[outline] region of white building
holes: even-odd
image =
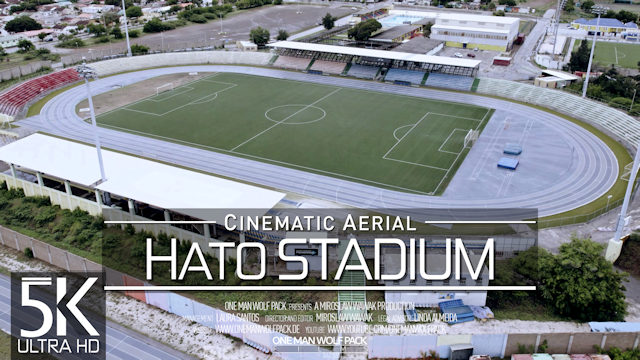
[[[412,303],[417,307],[435,307],[441,302],[456,299],[461,299],[465,305],[486,306],[487,291],[386,291],[394,301]],[[451,258],[452,274],[448,280],[440,281],[431,281],[423,279],[417,272],[416,279],[412,280],[407,276],[400,280],[390,281],[384,281],[385,286],[489,286],[488,268],[484,265],[478,279],[474,281],[463,260],[461,267],[461,280],[455,280],[455,256]],[[444,274],[447,260],[445,253],[426,253],[427,273],[431,275]],[[382,261],[385,274],[395,274],[400,272],[399,250],[392,248],[383,250]],[[475,268],[481,256],[469,251],[469,258]],[[416,255],[415,264],[419,266],[419,256]],[[410,263],[408,258],[406,264]]]
[[[519,33],[519,19],[514,17],[489,16],[461,13],[407,11],[391,10],[389,16],[406,16],[412,18],[419,18],[421,22],[427,21],[432,23],[430,39],[444,41],[446,46],[466,48],[478,48],[483,50],[504,51],[510,50]]]

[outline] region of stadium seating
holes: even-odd
[[[378,67],[368,66],[356,64],[352,64],[347,74],[349,76],[365,79],[374,79],[380,69]]]
[[[549,108],[597,125],[627,141],[634,146],[640,142],[640,122],[623,112],[603,104],[590,100],[556,89],[542,88],[527,84],[523,84],[507,80],[482,78],[479,82],[477,92],[479,93],[495,95]]]
[[[273,66],[276,67],[294,70],[302,71],[306,70],[311,60],[307,58],[299,58],[287,56],[280,55],[274,63]]]
[[[65,85],[80,80],[78,73],[72,68],[45,75],[25,82],[20,84],[6,92],[0,95],[0,113],[11,115],[16,115],[22,107],[42,93]]]
[[[338,62],[322,60],[315,60],[310,69],[311,70],[320,72],[324,74],[329,74],[338,75],[342,73],[346,65],[344,62]]]
[[[425,86],[430,86],[434,87],[454,89],[457,90],[470,91],[473,84],[475,78],[466,76],[452,75],[437,73],[430,73],[425,83]]]
[[[425,74],[424,72],[408,70],[398,69],[389,69],[385,77],[385,81],[394,82],[399,82],[408,83],[414,85],[419,85],[421,84]]]

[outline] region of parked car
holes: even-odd
[[[467,56],[473,58],[474,58],[477,56],[473,53],[467,53]]]
[[[455,57],[462,58],[463,56],[461,53],[457,52],[454,54]]]

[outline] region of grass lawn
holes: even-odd
[[[637,69],[640,58],[640,44],[616,43],[598,41],[596,44],[594,56],[594,62],[607,67],[614,65],[617,67],[622,67],[632,69]],[[579,47],[581,40],[575,42],[574,51]],[[591,46],[592,41],[588,41],[589,49]]]
[[[238,74],[220,73],[158,94],[99,116],[98,123],[102,126],[182,143],[198,147],[395,190],[427,194],[438,194],[442,192],[469,150],[463,143],[469,130],[482,130],[492,114],[492,109],[340,87]]]

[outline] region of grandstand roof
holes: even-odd
[[[492,33],[507,34],[507,35],[511,32],[507,29],[485,28],[471,27],[443,24],[434,24],[431,29],[432,31],[438,29],[458,30],[472,32]]]
[[[281,41],[276,43],[266,44],[270,47],[306,51],[312,51],[328,53],[332,53],[384,59],[410,61],[414,62],[456,66],[463,67],[474,68],[481,64],[479,60],[462,59],[458,58],[448,57],[433,56],[401,52],[393,52],[389,51],[330,45],[307,43],[288,41]]]
[[[458,12],[442,12],[428,11],[406,10],[391,10],[389,15],[401,15],[419,17],[427,18],[437,20],[437,19],[461,21],[483,22],[489,24],[493,23],[506,24],[511,24],[515,22],[519,22],[520,19],[516,17],[483,15],[474,14]]]
[[[102,151],[107,180],[97,185],[100,175],[95,147],[80,143],[41,134],[35,134],[0,147],[0,160],[89,187],[94,187],[118,195],[165,209],[207,209],[211,208],[230,209],[270,209],[284,197],[282,193],[156,162],[108,150]]]

